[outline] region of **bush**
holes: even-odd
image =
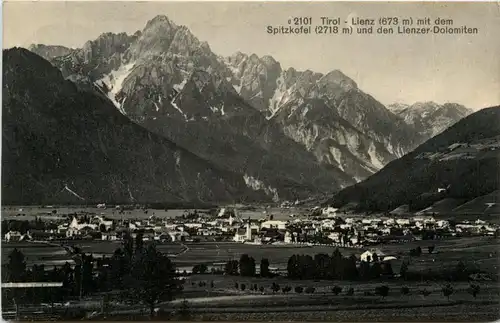
[[[449,300],[449,298],[453,293],[453,287],[449,284],[448,284],[442,288],[442,292],[445,297]]]
[[[239,284],[237,283],[235,283],[235,289],[239,289]]]
[[[348,296],[353,296],[354,294],[354,288],[350,287],[352,288],[349,288],[346,294]]]
[[[260,286],[259,291],[262,293],[264,293],[264,287],[262,286]]]
[[[409,288],[407,286],[403,286],[401,289],[401,294],[406,295],[410,294],[409,293]]]
[[[240,287],[240,288],[243,292],[246,288],[246,285],[245,284],[241,284]]]
[[[205,274],[208,270],[208,268],[206,264],[200,264],[198,268],[200,274]]]
[[[315,288],[311,286],[310,286],[305,289],[305,293],[309,294],[313,294],[315,292]]]
[[[480,287],[479,285],[471,284],[468,289],[467,291],[475,298],[476,298],[480,291]]]
[[[389,287],[385,285],[383,285],[375,288],[375,294],[381,296],[382,298],[386,298],[384,297],[388,296],[389,291]]]
[[[300,294],[301,293],[303,292],[303,287],[299,286],[296,286],[294,290],[295,292]]]

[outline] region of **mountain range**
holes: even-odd
[[[224,187],[225,194],[217,193],[217,200],[252,199],[257,195],[264,200],[302,199],[315,195],[329,194],[361,181],[381,169],[388,163],[405,155],[424,141],[471,112],[459,104],[438,105],[429,103],[412,106],[394,105],[387,108],[370,95],[362,91],[354,81],[337,69],[325,74],[308,71],[298,71],[293,68],[284,68],[271,56],[248,55],[239,52],[229,57],[216,56],[207,43],[199,40],[184,26],[178,26],[165,16],[158,16],[147,22],[145,28],[131,35],[106,33],[76,49],[40,44],[30,46],[30,51],[44,58],[60,71],[60,77],[73,85],[60,90],[39,92],[48,97],[39,99],[68,104],[57,101],[64,97],[74,101],[75,91],[104,106],[111,107],[148,134],[182,148],[195,159],[222,173],[213,176],[225,179],[228,173],[231,188]],[[13,77],[14,84],[4,83],[4,92],[31,93],[38,84],[18,81]],[[24,53],[24,64],[29,65],[41,61]],[[44,80],[51,89],[60,79],[53,78]],[[90,146],[80,151],[73,151],[73,158],[89,152]],[[188,199],[193,197],[179,189],[176,195]],[[194,188],[197,184],[186,180],[184,186]],[[138,187],[145,197],[150,195],[149,191]],[[80,110],[88,103],[77,100]],[[48,128],[45,134],[48,138],[54,134]],[[428,113],[417,112],[425,105]],[[102,179],[101,186],[113,185]],[[132,168],[125,167],[124,173],[133,172]],[[27,116],[17,121],[31,121]],[[38,130],[43,133],[43,120]],[[153,193],[154,200],[161,199]]]

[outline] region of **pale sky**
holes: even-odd
[[[361,89],[385,104],[396,102],[413,103],[417,101],[457,102],[475,110],[500,103],[500,6],[497,2],[481,3],[437,3],[309,2],[284,3],[234,2],[67,2],[25,2],[4,2],[3,15],[4,21],[3,48],[18,46],[27,47],[33,43],[80,47],[88,40],[96,39],[103,32],[124,32],[131,33],[143,29],[147,21],[160,14],[166,15],[177,24],[187,26],[200,40],[208,42],[212,50],[217,54],[226,56],[238,51],[262,55],[272,55],[284,68],[293,67],[299,70],[310,70],[325,73],[337,68],[356,81]],[[455,28],[464,25],[480,29],[478,35],[302,35],[270,35],[265,32],[268,25],[286,25],[289,17],[312,17],[314,25],[318,23],[321,16],[339,17],[343,20],[355,16],[367,18],[391,17],[396,16],[418,18],[429,17],[433,20],[438,17],[453,19]]]

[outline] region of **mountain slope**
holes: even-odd
[[[269,200],[263,189],[254,191],[248,187],[243,176],[217,168],[168,140],[147,131],[119,113],[106,96],[78,89],[73,83],[63,79],[60,71],[42,58],[24,49],[15,48],[3,51],[3,102],[2,153],[2,203],[64,203],[58,198],[64,190],[66,195],[80,196],[87,202],[110,201],[122,202],[231,201],[243,199],[256,200]]]
[[[499,189],[500,149],[500,106],[481,110],[463,119],[445,131],[421,145],[417,149],[401,158],[390,163],[381,170],[364,181],[341,191],[332,198],[328,203],[338,207],[351,206],[358,210],[375,211],[390,211],[402,205],[409,205],[411,210],[421,210],[444,198],[463,199],[469,200],[492,192]]]
[[[388,106],[388,109],[400,117],[409,125],[413,126],[421,135],[427,139],[433,137],[446,129],[452,125],[473,112],[462,105],[454,103],[447,103],[440,105],[434,102],[418,102],[412,105],[398,104],[393,104]]]
[[[233,82],[242,97],[267,114],[270,119],[277,122],[288,136],[314,154],[320,162],[336,166],[356,181],[371,175],[390,161],[403,155],[423,141],[417,131],[388,110],[371,96],[361,91],[354,81],[337,69],[326,74],[316,73],[308,70],[303,72],[290,68],[285,70],[270,56],[259,57],[254,54],[249,56],[239,52],[223,61],[230,67],[234,77]]]

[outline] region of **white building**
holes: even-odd
[[[333,232],[328,235],[328,237],[329,239],[335,242],[341,242],[340,239],[340,233],[338,232]]]
[[[273,220],[268,220],[261,223],[260,228],[277,229],[278,229],[282,230],[286,228],[286,223],[285,221]]]
[[[10,231],[6,233],[4,237],[6,241],[19,241],[23,239],[23,235],[18,231]]]
[[[396,223],[401,226],[406,225],[410,225],[410,219],[404,218],[399,218],[401,219],[396,219]]]
[[[337,214],[338,208],[329,207],[322,209],[322,214],[329,217],[335,217]]]
[[[238,242],[242,242],[246,241],[247,235],[246,230],[244,229],[237,229],[233,238],[233,241]]]
[[[370,249],[361,254],[360,259],[361,261],[368,262],[373,261],[373,255],[376,254],[379,260],[383,260],[383,257],[386,256],[381,250],[377,249]]]

